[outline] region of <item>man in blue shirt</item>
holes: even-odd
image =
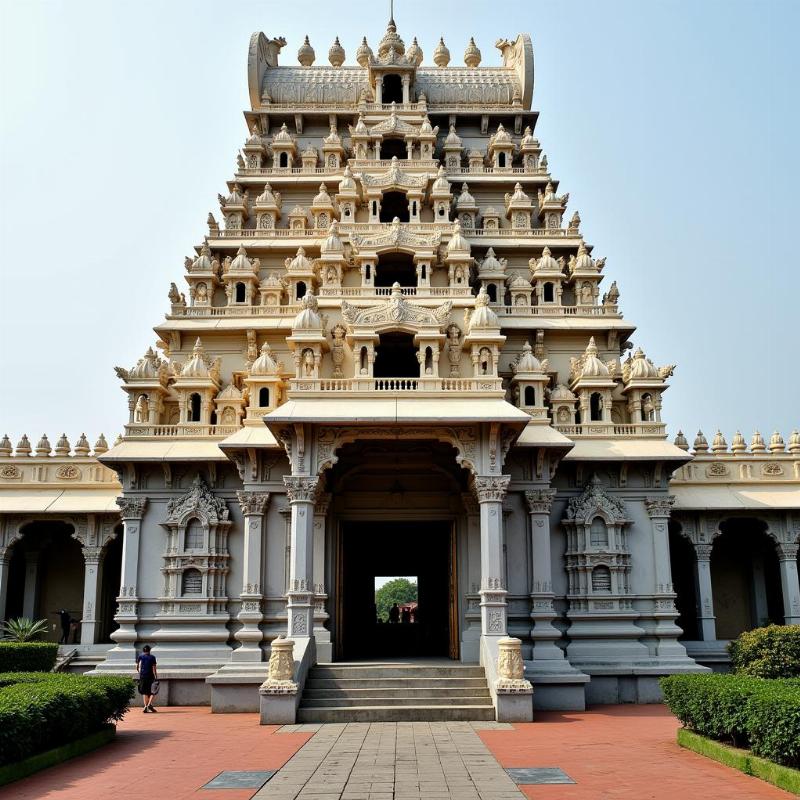
[[[151,653],[151,647],[148,645],[144,645],[142,654],[137,656],[136,664],[139,675],[138,690],[143,697],[144,704],[143,713],[151,712],[155,714],[156,708],[151,705],[154,697],[153,690],[153,682],[158,680],[156,662],[156,658]]]

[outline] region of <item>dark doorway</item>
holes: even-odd
[[[379,287],[391,287],[396,281],[402,287],[416,287],[417,283],[416,269],[411,256],[403,253],[393,253],[386,256],[381,256],[376,270],[374,286]]]
[[[692,641],[699,640],[697,597],[695,582],[695,569],[696,559],[693,545],[688,539],[680,534],[675,524],[669,524],[669,540],[670,560],[673,586],[676,594],[676,606],[679,615],[675,623],[684,631],[680,639]]]
[[[456,596],[453,587],[452,527],[449,522],[346,522],[342,525],[338,585],[340,593],[339,634],[341,660],[365,658],[450,657],[451,621],[455,616],[451,611],[451,599]],[[413,576],[417,579],[418,597],[412,621],[393,623],[378,621],[375,603],[375,577],[398,574]]]
[[[403,93],[402,80],[399,74],[385,74],[382,80],[382,91],[381,95],[383,103],[388,104],[393,102],[398,103],[403,103]]]
[[[386,139],[381,142],[381,159],[391,160],[394,156],[399,160],[407,160],[408,154],[407,147],[405,141],[401,139]]]
[[[395,377],[402,378],[418,378],[420,373],[419,363],[417,359],[417,351],[413,342],[412,334],[389,332],[380,335],[380,342],[376,351],[376,356],[373,368],[373,375],[377,378]]]
[[[390,191],[383,194],[381,202],[381,208],[379,216],[380,222],[389,223],[398,218],[400,222],[410,222],[408,198],[402,192]]]

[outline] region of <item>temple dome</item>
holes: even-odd
[[[608,367],[598,357],[598,350],[596,346],[594,337],[592,335],[585,351],[581,371],[581,376],[585,378],[590,377],[606,377],[610,376]]]
[[[638,348],[633,355],[630,365],[630,379],[658,379],[659,375],[657,369],[649,359],[647,359],[641,348]]]
[[[416,37],[414,37],[412,43],[407,50],[406,55],[407,60],[417,66],[421,64],[423,60],[423,52],[418,43]]]
[[[516,374],[523,373],[542,373],[542,364],[534,355],[531,345],[526,341],[523,347],[523,350],[514,370]]]
[[[273,357],[269,344],[265,341],[260,350],[260,354],[251,366],[249,371],[251,376],[264,375],[276,375],[279,370],[278,364]]]
[[[454,229],[450,241],[448,242],[447,249],[448,253],[461,252],[470,253],[470,246],[469,244],[462,234],[460,222],[457,219],[454,223]]]
[[[319,188],[319,193],[313,198],[312,206],[319,206],[332,205],[332,201],[327,189],[326,183],[322,183]]]
[[[462,184],[461,192],[456,199],[456,204],[458,208],[473,207],[476,205],[474,197],[470,193],[468,189],[468,183]]]
[[[340,254],[344,252],[344,246],[338,234],[338,224],[336,220],[334,220],[329,227],[328,234],[321,246],[321,254]]]
[[[461,139],[457,134],[455,125],[450,125],[449,133],[448,134],[444,141],[444,146],[455,146],[462,147],[463,143]]]
[[[587,250],[585,243],[582,240],[578,249],[578,254],[574,266],[574,271],[594,271],[594,262]]]
[[[181,373],[181,377],[198,378],[204,378],[210,376],[209,370],[205,360],[205,354],[200,337],[198,337],[193,348],[192,355],[183,367]]]
[[[362,68],[366,68],[371,61],[374,60],[374,54],[367,41],[366,37],[363,37],[362,42],[356,50],[356,61]]]
[[[481,286],[478,294],[475,299],[475,308],[469,319],[468,328],[470,332],[481,329],[488,329],[497,328],[499,324],[498,318],[495,312],[489,306],[490,299],[486,291],[485,287]]]
[[[265,183],[264,191],[256,197],[256,203],[262,205],[277,205],[277,202],[271,186],[269,183]]]
[[[285,122],[284,122],[281,127],[279,131],[274,135],[273,140],[273,144],[280,144],[282,143],[291,144],[295,143],[291,135]]]
[[[240,246],[235,257],[231,263],[230,268],[231,271],[240,272],[253,272],[253,262],[247,257],[247,253],[244,246]]]
[[[309,272],[312,268],[312,261],[306,257],[305,250],[303,247],[299,247],[295,257],[288,262],[287,267],[288,271],[301,272]]]
[[[440,194],[445,193],[450,194],[450,184],[447,178],[446,172],[443,166],[440,166],[435,180],[430,191],[433,193]]]
[[[322,328],[322,322],[318,312],[318,304],[315,296],[309,292],[301,298],[302,309],[296,316],[291,327],[293,331],[306,330],[316,330]]]
[[[556,259],[552,257],[550,248],[546,246],[543,250],[542,255],[536,264],[537,271],[561,272],[561,268]]]
[[[394,20],[390,19],[385,33],[378,46],[378,57],[382,60],[388,58],[391,52],[401,57],[405,52],[405,45],[402,39],[398,34]]]
[[[129,371],[128,380],[143,380],[154,379],[158,377],[159,362],[158,355],[149,347],[144,356],[138,360],[135,366]]]
[[[343,174],[343,176],[339,184],[339,193],[352,192],[356,190],[356,183],[349,165],[346,165]]]

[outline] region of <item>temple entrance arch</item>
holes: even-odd
[[[375,287],[390,287],[396,282],[402,287],[417,287],[417,278],[415,264],[411,255],[403,252],[392,252],[379,255],[378,263],[375,275]]]
[[[399,160],[407,158],[407,147],[404,140],[395,138],[384,139],[381,143],[381,159],[390,159],[396,156]]]
[[[333,627],[334,651],[337,660],[372,658],[460,657],[458,573],[467,557],[460,549],[458,513],[463,513],[460,496],[468,490],[468,473],[457,465],[454,446],[435,441],[357,440],[341,447],[337,464],[327,474],[326,489],[334,499],[333,508]],[[378,621],[375,608],[375,578],[405,574],[418,579],[418,604],[414,621],[394,624]]]

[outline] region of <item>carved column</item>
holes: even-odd
[[[716,641],[716,632],[710,564],[713,545],[707,544],[695,544],[696,562],[696,579],[698,602],[698,623],[701,635],[703,641]]]
[[[120,593],[117,599],[117,613],[114,618],[120,627],[110,635],[117,645],[109,654],[110,659],[120,660],[122,658],[133,660],[135,656],[135,644],[137,640],[136,625],[138,621],[138,575],[141,539],[141,531],[142,521],[148,500],[141,496],[121,497],[116,498],[124,528]]]
[[[103,572],[103,562],[106,546],[116,535],[113,531],[114,522],[109,519],[90,514],[86,518],[86,523],[79,522],[72,537],[80,543],[84,562],[83,607],[81,621],[81,645],[90,645],[98,642],[98,628],[101,621],[99,615],[98,598]]]
[[[231,661],[253,661],[260,662],[262,658],[261,643],[263,636],[260,626],[263,619],[262,608],[263,597],[261,568],[262,564],[262,549],[264,520],[270,497],[269,493],[249,491],[238,491],[237,494],[244,520],[242,592],[240,594],[241,605],[237,620],[243,625],[235,634],[235,639],[242,645],[232,652]]]
[[[36,619],[36,609],[38,592],[40,551],[36,550],[29,550],[25,552],[25,569],[23,603],[23,609],[22,616],[31,619]]]
[[[330,633],[325,624],[329,617],[326,607],[327,596],[325,582],[326,522],[331,500],[331,494],[322,493],[317,496],[317,500],[314,510],[313,576],[314,600],[314,634],[318,661],[327,662],[332,660],[331,638]]]
[[[289,584],[288,599],[288,634],[290,638],[311,637],[313,633],[313,555],[314,533],[314,509],[319,481],[318,477],[285,476],[284,480],[291,509]]]
[[[474,491],[480,507],[481,571],[481,636],[502,637],[507,636],[507,609],[506,598],[507,592],[503,585],[503,530],[502,503],[507,492],[510,476],[475,476],[474,481]]]
[[[785,625],[791,625],[800,624],[800,584],[798,580],[798,544],[781,542],[777,548],[780,567],[781,583],[784,607]]]
[[[10,558],[10,554],[7,548],[4,547],[0,549],[0,620],[6,620],[6,610],[8,583],[8,574]]]
[[[564,660],[564,652],[556,643],[561,637],[561,632],[554,626],[555,612],[553,600],[551,547],[550,538],[550,514],[555,491],[548,489],[538,489],[524,492],[530,518],[530,529],[532,560],[531,603],[531,617],[533,624],[531,635],[533,643],[533,660]]]

